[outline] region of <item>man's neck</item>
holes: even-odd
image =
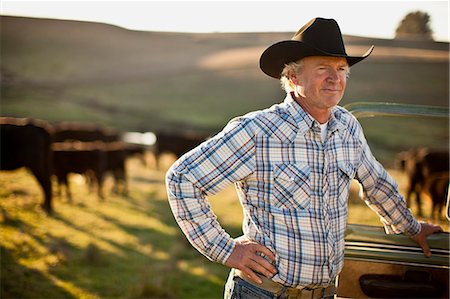
[[[307,104],[307,101],[304,101],[301,96],[297,96],[293,93],[292,92],[292,97],[302,108],[305,111],[309,114],[317,121],[321,124],[323,124],[327,123],[331,115],[331,109],[320,109]]]

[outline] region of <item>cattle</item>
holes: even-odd
[[[51,180],[52,158],[51,150],[52,138],[52,128],[47,122],[40,120],[28,118],[20,118],[0,117],[0,170],[13,170],[24,167],[28,168],[35,177],[43,190],[44,196],[42,207],[48,214],[52,213],[52,191]]]
[[[445,201],[446,193],[448,188],[449,154],[448,150],[437,150],[426,148],[420,148],[418,149],[412,149],[398,154],[397,159],[400,168],[406,173],[408,181],[406,196],[406,200],[409,207],[411,200],[411,195],[415,195],[416,201],[418,208],[418,216],[423,217],[421,193],[426,193],[432,200],[432,215],[436,212],[440,213],[443,206],[442,202]]]
[[[87,123],[71,122],[62,122],[60,123],[53,124],[54,130],[54,138],[53,136],[55,142],[74,141],[92,142],[97,141],[112,142],[120,140],[120,136],[119,132],[113,129],[104,127],[100,125],[96,124]]]
[[[100,199],[104,199],[103,190],[103,182],[107,164],[107,158],[103,148],[104,147],[103,142],[97,142],[57,142],[52,144],[54,162],[53,173],[56,176],[60,192],[62,186],[65,186],[67,196],[70,202],[72,199],[72,195],[70,189],[68,177],[71,173],[83,174],[90,173],[90,177],[95,179],[97,186],[97,194]]]
[[[106,142],[72,142],[54,143],[53,148],[55,165],[54,168],[54,173],[57,178],[59,187],[65,186],[68,199],[72,200],[68,178],[69,173],[76,173],[84,175],[90,190],[96,186],[99,198],[104,200],[103,187],[103,183],[107,174],[111,173],[114,179],[113,192],[127,195],[128,191],[126,168],[126,160],[130,157],[139,154],[143,157],[145,151],[144,147],[123,142]]]
[[[125,195],[125,197],[128,193],[128,189],[126,167],[126,160],[132,156],[139,155],[142,159],[143,163],[145,163],[144,158],[145,150],[143,146],[131,144],[123,142],[114,142],[112,143],[105,143],[103,149],[106,155],[106,166],[105,171],[111,173],[114,179],[113,193]]]
[[[159,165],[159,159],[162,153],[167,153],[174,154],[178,158],[187,152],[199,145],[209,137],[208,135],[189,132],[172,133],[166,132],[156,132],[156,142],[154,148],[154,152],[156,160],[157,165]]]
[[[450,179],[449,178],[449,172],[438,172],[432,174],[425,179],[424,186],[424,192],[428,194],[428,196],[432,199],[432,203],[431,218],[435,219],[439,219],[439,216],[441,216],[446,204],[446,199],[448,196]]]

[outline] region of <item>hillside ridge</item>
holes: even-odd
[[[224,38],[228,40],[232,37],[243,37],[242,44],[247,44],[248,37],[254,36],[277,40],[282,39],[289,39],[296,31],[277,32],[273,31],[261,32],[222,32],[200,33],[164,31],[140,30],[135,30],[108,23],[85,21],[26,17],[0,15],[0,20],[2,26],[11,24],[16,25],[20,24],[25,25],[31,25],[34,27],[46,25],[56,26],[60,29],[66,29],[72,27],[109,30],[115,30],[118,32],[140,35],[148,35],[172,37],[193,37],[202,38],[206,37],[218,40]],[[349,35],[343,34],[344,40],[352,44],[369,44],[378,43],[386,46],[415,48],[441,50],[449,50],[449,42],[435,41],[420,41],[410,40],[388,39],[361,36]],[[62,25],[66,27],[59,27]],[[251,43],[248,45],[255,45]]]
[[[259,56],[267,46],[278,41],[290,39],[294,32],[206,33],[190,33],[130,30],[114,25],[92,22],[5,16],[0,16],[1,44],[2,63],[0,67],[2,91],[2,116],[34,117],[51,121],[82,121],[97,122],[124,130],[155,130],[164,128],[177,129],[181,126],[200,130],[217,131],[231,118],[253,110],[265,108],[283,99],[284,95],[277,81],[263,74],[259,67]],[[342,105],[356,101],[381,101],[448,106],[449,77],[448,72],[448,43],[436,42],[414,42],[345,35],[348,55],[361,55],[374,43],[376,49],[364,62],[352,67],[351,76]]]

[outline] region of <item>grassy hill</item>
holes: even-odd
[[[2,91],[1,112],[2,116],[34,117],[52,121],[87,121],[99,123],[125,131],[142,131],[191,129],[211,133],[219,131],[229,119],[256,109],[264,108],[282,100],[284,96],[277,81],[266,76],[259,70],[258,62],[260,54],[269,44],[292,37],[292,33],[220,33],[200,34],[132,31],[110,25],[96,23],[1,16],[1,87]],[[366,38],[346,35],[347,53],[360,55],[373,43],[376,48],[370,58],[352,68],[347,91],[342,104],[360,101],[375,101],[448,106],[449,90],[449,74],[448,43],[436,42],[415,42]],[[381,131],[389,135],[397,125],[390,120],[384,120],[379,124],[366,126],[366,135],[383,160],[392,160],[395,151],[382,152],[389,148],[402,149],[377,138]],[[438,140],[438,146],[446,145],[448,133],[446,122],[426,126],[425,131],[439,129],[431,141]]]
[[[95,23],[11,17],[2,16],[1,20],[2,82],[2,115],[39,117],[50,121],[71,120],[86,120],[104,123],[125,130],[154,130],[160,128],[176,128],[180,125],[214,132],[223,126],[230,118],[252,110],[266,107],[282,99],[283,95],[276,80],[267,77],[258,69],[259,54],[269,45],[277,41],[290,38],[293,33],[238,33],[198,34],[132,31],[109,25]],[[372,43],[377,47],[368,61],[354,67],[343,104],[355,101],[388,101],[448,105],[448,44],[428,42],[416,43],[347,36],[348,52],[362,54]]]
[[[1,17],[1,116],[35,117],[51,121],[67,120],[96,122],[123,130],[151,131],[158,129],[192,129],[215,133],[232,117],[257,109],[264,108],[282,100],[283,94],[277,81],[267,77],[259,70],[258,61],[261,51],[274,42],[291,37],[292,33],[197,34],[131,31],[110,25],[82,22],[9,17]],[[164,171],[142,166],[136,159],[127,164],[130,176],[130,193],[128,197],[111,194],[101,203],[78,177],[71,177],[74,200],[71,204],[62,196],[54,196],[55,216],[44,216],[38,206],[42,199],[40,189],[30,174],[24,170],[0,173],[1,275],[0,298],[220,298],[228,271],[226,267],[209,262],[188,244],[175,222],[168,206],[164,185]],[[376,51],[364,62],[354,67],[343,104],[359,101],[381,101],[448,106],[449,91],[448,58],[448,43],[423,43],[345,36],[349,53],[362,53],[373,43]],[[448,147],[448,121],[429,120],[377,118],[362,120],[369,141],[377,157],[392,163],[395,152],[418,145]],[[234,190],[229,189],[212,198],[212,205],[225,229],[234,237],[240,234],[242,215]],[[358,190],[353,187],[350,202],[349,222],[380,224],[375,214],[356,198]],[[405,178],[392,170],[404,193]],[[111,179],[107,178],[106,189],[111,188]]]

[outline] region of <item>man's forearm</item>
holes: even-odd
[[[182,175],[173,170],[168,172],[166,179],[166,183],[169,203],[175,218],[178,224],[189,241],[196,249],[210,260],[221,263],[225,263],[234,248],[235,244],[234,240],[226,233],[217,220],[205,195]]]

